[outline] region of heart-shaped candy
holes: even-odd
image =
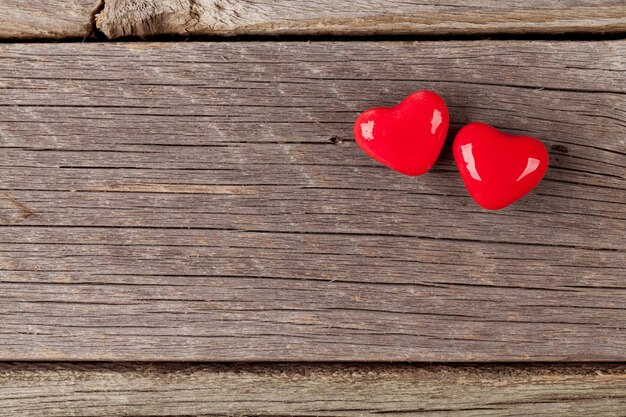
[[[444,101],[439,95],[431,91],[419,91],[410,95],[395,107],[387,108],[376,108],[365,111],[357,119],[354,126],[354,134],[356,141],[363,150],[374,159],[390,168],[409,176],[417,176],[426,173],[435,163],[445,141],[449,125],[449,113]]]
[[[537,139],[525,136],[517,136],[504,133],[488,125],[481,123],[471,123],[460,130],[454,140],[453,149],[454,158],[463,180],[470,195],[481,207],[491,210],[501,209],[511,204],[531,191],[541,180],[546,172],[548,166],[549,156],[545,146]]]

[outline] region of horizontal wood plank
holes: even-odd
[[[140,2],[133,0],[106,0],[104,9],[97,17],[97,27],[110,38],[170,34],[185,35],[307,35],[438,34],[551,33],[578,32],[618,32],[626,30],[626,4],[621,0],[572,0],[556,2],[535,0],[521,2],[509,0],[449,0],[444,3],[433,0],[410,2],[395,0],[324,0],[302,1],[282,0],[267,1],[263,0],[242,1],[238,0],[144,0]]]
[[[626,241],[626,147],[626,42],[522,42],[475,41],[455,42],[244,43],[0,45],[0,319],[0,360],[410,360],[415,361],[626,360]],[[361,152],[351,138],[352,122],[367,107],[393,104],[415,89],[439,90],[451,108],[453,132],[470,120],[482,120],[509,131],[539,136],[551,151],[551,169],[536,191],[505,211],[482,211],[468,197],[447,148],[431,174],[409,179],[378,165]]]
[[[110,38],[129,36],[143,37],[164,34],[189,35],[400,35],[493,34],[516,34],[605,33],[626,31],[626,6],[622,0],[573,0],[554,2],[543,0],[533,0],[520,3],[509,0],[450,0],[444,3],[433,0],[410,2],[395,0],[322,1],[208,0],[51,0],[43,1],[3,0],[0,4],[0,38],[49,39],[88,37],[97,29]]]
[[[24,364],[0,364],[0,412],[16,417],[113,416],[288,416],[323,416],[332,417],[409,415],[414,416],[523,416],[612,417],[623,416],[626,409],[626,367],[613,365],[540,366],[440,366],[378,365],[356,366],[334,365],[249,365]]]
[[[52,0],[38,1],[16,0],[1,0],[0,5],[0,39],[36,39],[83,38],[91,36],[95,29],[94,21],[96,12],[100,9],[103,0]]]

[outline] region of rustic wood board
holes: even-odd
[[[165,34],[192,35],[274,35],[278,34],[307,35],[438,34],[547,33],[580,32],[615,32],[626,31],[626,3],[622,0],[570,0],[557,2],[541,0],[524,1],[500,0],[449,0],[444,3],[433,0],[410,2],[398,0],[322,0],[304,1],[282,0],[217,0],[106,0],[103,11],[97,16],[97,26],[106,35],[112,38],[127,36],[145,36]]]
[[[564,416],[571,417],[596,416],[611,417],[623,416],[626,409],[626,367],[613,365],[531,366],[455,366],[363,365],[358,367],[342,365],[207,365],[68,364],[2,364],[0,368],[0,412],[14,417],[107,416],[337,416],[394,416],[401,415],[422,416]]]
[[[624,236],[626,217],[626,110],[625,41],[587,42],[472,41],[450,42],[47,44],[0,45],[0,221],[0,360],[342,360],[427,361],[626,360],[626,247]],[[395,103],[410,91],[423,88],[437,89],[449,103],[454,131],[470,120],[482,120],[512,132],[538,135],[551,151],[551,169],[535,192],[509,209],[496,213],[482,211],[469,199],[447,149],[431,174],[418,178],[405,178],[369,160],[350,139],[353,119],[364,108]]]
[[[626,31],[626,4],[621,0],[571,0],[555,2],[543,0],[533,0],[520,3],[509,0],[450,0],[444,3],[432,0],[426,0],[418,3],[395,0],[339,0],[333,1],[253,0],[249,1],[233,0],[51,0],[42,1],[3,0],[0,4],[0,38],[77,38],[90,36],[96,28],[94,15],[103,8],[97,19],[97,27],[103,34],[112,38],[131,35],[141,37],[164,34],[191,35],[271,35],[281,34],[302,35],[388,35],[392,34],[421,35],[519,33],[602,33]]]
[[[17,0],[1,0],[0,5],[0,38],[10,38],[15,39],[26,38],[30,39],[39,38],[48,39],[89,37],[93,32],[95,28],[94,18],[96,13],[99,9],[103,0],[49,0],[39,1]]]

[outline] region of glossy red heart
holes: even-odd
[[[426,173],[435,163],[445,141],[449,125],[449,113],[444,101],[438,94],[430,91],[419,91],[410,95],[395,107],[387,108],[376,108],[368,110],[359,115],[354,126],[354,134],[356,141],[363,150],[374,159],[390,168],[409,176],[417,176]]]
[[[541,180],[546,172],[549,160],[549,156],[545,146],[537,139],[525,136],[517,136],[504,133],[488,125],[481,123],[471,123],[460,130],[453,143],[453,155],[462,178],[470,195],[481,207],[491,210],[497,210],[506,207],[530,192]]]

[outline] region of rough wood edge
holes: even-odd
[[[109,39],[131,36],[142,38],[159,35],[213,35],[224,36],[247,35],[434,35],[515,34],[611,33],[626,32],[626,6],[582,6],[548,9],[520,10],[519,5],[508,8],[504,7],[493,10],[469,7],[461,13],[454,9],[450,11],[434,2],[430,5],[408,6],[404,3],[395,5],[390,1],[388,7],[380,7],[383,13],[372,10],[365,16],[355,16],[349,9],[351,3],[341,6],[328,18],[328,9],[319,3],[319,10],[315,10],[315,2],[308,5],[309,11],[299,11],[296,7],[288,12],[275,5],[252,2],[244,6],[232,1],[221,2],[210,0],[106,0],[102,11],[97,14],[95,24]],[[388,14],[388,10],[396,10],[395,15]],[[347,7],[348,13],[340,14]]]

